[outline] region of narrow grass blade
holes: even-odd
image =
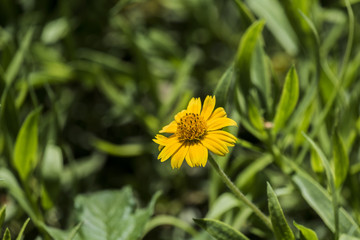
[[[27,225],[28,225],[28,224],[30,220],[30,218],[28,218],[24,223],[16,239],[17,240],[21,240],[23,239],[23,235]]]
[[[217,102],[219,106],[225,106],[225,104],[228,98],[229,91],[233,81],[233,66],[230,66],[225,72],[222,76],[217,85],[214,91],[214,94],[216,97]]]

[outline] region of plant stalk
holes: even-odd
[[[229,178],[226,174],[219,166],[215,160],[211,157],[209,157],[209,161],[211,165],[215,170],[227,186],[233,193],[233,194],[245,204],[252,209],[254,213],[258,216],[269,229],[273,230],[271,222],[267,216],[263,213],[260,210],[260,209],[249,200],[246,197],[235,185]]]

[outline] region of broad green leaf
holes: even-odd
[[[341,234],[339,240],[360,240],[360,238],[354,237],[349,235],[343,234]]]
[[[294,182],[298,186],[303,197],[311,207],[320,217],[329,229],[333,232],[335,232],[334,216],[334,212],[330,196],[324,188],[318,183],[309,176],[303,172],[297,171],[297,173],[292,177]],[[360,228],[354,220],[349,213],[348,213],[342,208],[340,208],[339,213],[339,229],[341,233],[346,233],[360,238]]]
[[[339,209],[337,195],[335,185],[334,178],[329,162],[322,151],[321,150],[314,141],[305,134],[303,135],[317,153],[324,167],[327,178],[328,185],[330,189],[332,196],[332,205],[334,216],[335,235],[338,235],[339,231]]]
[[[216,96],[216,100],[219,106],[225,106],[226,103],[229,96],[229,91],[232,84],[233,78],[233,66],[230,66],[225,72],[222,76],[217,85],[214,91],[214,95]]]
[[[23,235],[27,225],[29,223],[30,219],[29,217],[24,223],[16,239],[17,240],[21,240],[23,239]]]
[[[21,128],[18,134],[15,145],[14,154],[14,158],[13,163],[20,176],[23,181],[26,181],[29,175],[35,168],[38,162],[37,152],[38,148],[38,120],[40,109],[35,109],[28,115]]]
[[[14,175],[6,168],[1,168],[0,171],[0,179],[3,179],[3,181],[0,181],[0,187],[6,188],[9,192],[12,197],[16,200],[21,207],[27,214],[32,220],[33,222],[37,223],[38,219],[36,214],[28,200],[24,192],[19,185]]]
[[[30,45],[34,31],[34,27],[30,27],[32,28],[29,28],[26,34],[22,40],[19,50],[17,51],[10,64],[6,70],[5,74],[5,78],[7,85],[9,85],[13,82],[21,67],[26,53]]]
[[[218,218],[223,214],[231,209],[236,207],[240,205],[240,203],[238,199],[234,197],[234,195],[229,193],[225,193],[221,195],[220,195],[213,204],[206,215],[206,218],[210,218],[214,219]]]
[[[55,240],[69,240],[78,239],[78,237],[77,235],[82,223],[79,223],[71,229],[69,230],[63,230],[48,226],[44,225],[42,226],[45,231]]]
[[[267,23],[267,26],[274,36],[287,52],[291,55],[295,55],[298,51],[298,40],[296,34],[293,29],[285,13],[277,0],[247,0],[246,2],[249,7],[257,15],[261,18],[265,19]]]
[[[232,227],[220,221],[212,219],[208,219],[205,218],[201,219],[193,219],[195,222],[197,224],[202,228],[208,232],[211,236],[218,240],[249,240],[247,237]]]
[[[347,154],[345,145],[339,134],[336,129],[333,135],[333,160],[335,183],[336,187],[339,188],[346,178],[348,172],[349,166],[349,159]]]
[[[279,103],[277,107],[276,113],[274,121],[274,126],[273,131],[276,133],[282,128],[293,111],[294,110],[298,100],[299,94],[299,82],[297,74],[294,65],[289,71],[286,77],[284,85]]]
[[[234,64],[234,68],[236,76],[236,80],[239,84],[243,92],[247,93],[250,88],[251,84],[250,68],[252,56],[258,40],[261,36],[261,33],[265,23],[265,21],[261,20],[253,23],[246,31],[242,37],[237,51]]]
[[[136,143],[124,144],[118,145],[99,139],[95,139],[93,142],[94,147],[99,150],[106,153],[116,156],[121,157],[131,157],[138,156],[144,154],[147,150],[148,149],[146,144]]]
[[[160,194],[155,194],[151,202],[147,208],[143,209],[137,209],[135,200],[130,187],[126,187],[121,190],[105,191],[89,194],[80,195],[75,198],[75,207],[78,213],[78,218],[83,224],[80,229],[79,233],[80,239],[93,240],[113,239],[136,240],[141,236],[146,223],[149,219],[153,212],[153,208],[156,200]]]
[[[7,227],[3,236],[2,240],[11,240],[11,236],[10,232],[8,228]]]
[[[277,240],[295,240],[295,237],[287,222],[279,202],[277,197],[270,184],[268,182],[267,184],[268,205],[269,209],[270,217],[272,224],[274,233]]]
[[[318,238],[316,234],[313,230],[302,225],[298,224],[294,221],[293,223],[296,228],[300,231],[301,235],[300,239],[303,240],[318,240]]]

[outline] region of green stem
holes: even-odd
[[[219,175],[223,181],[227,186],[233,193],[233,194],[245,204],[252,209],[257,216],[261,219],[268,228],[272,230],[272,225],[268,217],[261,212],[258,207],[254,205],[251,201],[249,201],[246,197],[235,185],[229,178],[225,173],[219,166],[215,160],[211,157],[209,157],[209,161],[212,166],[214,169]]]

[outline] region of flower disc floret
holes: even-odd
[[[206,133],[206,124],[204,120],[203,121],[203,117],[198,114],[192,113],[186,113],[184,117],[181,118],[179,122],[177,122],[177,129],[176,134],[180,142],[181,141],[192,141],[201,140],[202,138]]]

